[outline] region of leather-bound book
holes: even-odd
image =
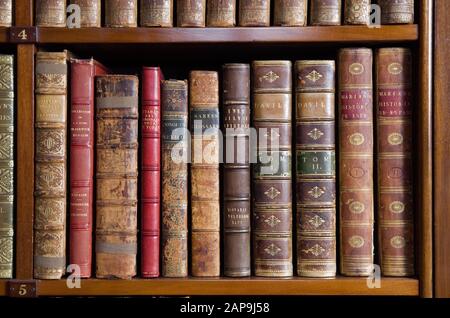
[[[314,26],[325,25],[341,25],[341,10],[342,0],[311,0],[310,5],[310,24]]]
[[[159,67],[144,67],[142,73],[142,101],[141,132],[141,273],[142,277],[159,277],[159,272],[160,225],[160,130],[161,112],[160,93],[161,71]]]
[[[60,279],[65,272],[66,256],[66,161],[67,107],[67,60],[70,54],[65,50],[64,52],[37,52],[36,59],[35,100],[36,104],[35,127],[36,140],[35,149],[35,200],[34,223],[34,279]]]
[[[173,27],[173,0],[141,0],[140,11],[140,26],[147,27]]]
[[[373,271],[373,243],[374,209],[373,164],[373,117],[372,50],[364,48],[349,48],[340,50],[339,57],[339,128],[340,156],[339,160],[340,210],[340,252],[341,274],[348,276],[369,276]]]
[[[225,148],[223,177],[224,201],[224,212],[223,216],[224,232],[224,276],[237,277],[251,276],[251,262],[250,245],[251,241],[250,232],[251,219],[250,214],[250,185],[251,177],[249,157],[250,99],[250,66],[246,64],[224,64],[223,69],[223,112],[224,116],[223,123],[224,128],[223,132],[225,137],[224,144]]]
[[[81,22],[80,27],[101,27],[101,0],[70,0],[70,4],[74,4],[79,5],[81,12],[80,11],[81,18]]]
[[[412,135],[412,62],[411,51],[406,48],[382,48],[377,51],[376,61],[377,77],[377,128],[378,161],[378,201],[377,199],[379,246],[382,274],[386,276],[414,276],[414,219],[413,206]]]
[[[239,0],[239,26],[246,27],[265,27],[270,26],[270,0]]]
[[[41,27],[66,27],[66,0],[35,0],[35,22],[36,26]]]
[[[2,105],[0,112],[0,171],[2,178],[2,184],[0,188],[0,263],[0,278],[12,278],[13,268],[13,238],[14,232],[13,228],[14,194],[14,56],[10,55],[0,55],[0,105]]]
[[[254,166],[253,176],[254,180],[253,187],[253,250],[254,272],[256,276],[275,277],[288,277],[293,275],[292,252],[292,157],[291,153],[292,127],[292,66],[290,61],[254,61],[253,66],[253,124],[258,134],[257,157],[257,162]]]
[[[70,256],[69,263],[78,265],[80,269],[80,277],[87,278],[91,277],[92,259],[92,236],[94,185],[94,149],[95,139],[94,130],[95,108],[94,104],[95,96],[95,84],[94,77],[106,73],[106,68],[93,59],[83,60],[72,58],[70,78],[71,94],[70,157],[70,240]]]
[[[177,0],[177,27],[205,27],[206,23],[206,0]]]
[[[137,16],[138,0],[106,0],[105,3],[105,27],[137,27]]]
[[[137,183],[138,167],[138,77],[129,75],[104,75],[96,77],[96,103],[97,116],[96,134],[97,138],[96,165],[96,278],[116,278],[129,279],[136,275],[137,231],[137,199],[138,187]]]
[[[336,184],[335,155],[335,60],[305,60],[296,62],[295,67],[296,75],[295,79],[296,87],[296,160],[297,182],[296,186],[297,196],[297,272],[299,276],[324,278],[336,276]]]
[[[381,24],[410,24],[414,23],[414,0],[378,0],[378,4],[381,9]]]
[[[162,252],[162,277],[186,277],[188,273],[188,162],[188,144],[187,140],[188,118],[188,86],[187,81],[175,80],[167,80],[162,82],[161,91],[162,113],[162,178]],[[178,154],[175,158],[173,153]]]
[[[371,8],[371,0],[345,0],[344,17],[344,23],[351,25],[367,25],[369,24]]]
[[[11,26],[13,21],[12,16],[13,16],[12,11],[12,4],[13,0],[0,0],[0,26],[7,27]]]
[[[207,27],[234,27],[236,23],[236,0],[207,0]]]
[[[214,71],[191,71],[189,82],[190,118],[191,135],[192,139],[191,146],[191,229],[192,233],[191,242],[192,275],[198,277],[215,277],[220,275],[220,203],[219,180],[219,107],[219,91],[218,73]]]
[[[308,0],[274,0],[274,26],[307,26],[307,12]]]

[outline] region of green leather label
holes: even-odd
[[[297,175],[325,175],[327,176],[335,174],[335,151],[297,151]]]

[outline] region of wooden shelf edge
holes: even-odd
[[[88,279],[81,281],[81,288],[68,288],[65,280],[47,281],[38,281],[38,296],[140,296],[149,295],[172,296],[213,295],[256,295],[260,296],[269,295],[321,295],[330,296],[334,295],[387,296],[419,296],[419,280],[412,278],[382,278],[380,288],[368,288],[366,278],[344,278],[340,277],[335,279],[327,279],[323,280],[298,278],[276,280],[276,285],[273,279],[261,279],[257,278],[245,279],[229,279],[225,278],[213,279],[200,279],[196,278],[182,279],[169,279],[161,278],[157,279],[109,280]]]
[[[164,44],[239,43],[330,43],[382,43],[415,41],[419,39],[418,25],[390,25],[377,28],[370,28],[366,26],[324,26],[316,27],[312,26],[304,27],[250,27],[244,28],[240,27],[230,28],[84,28],[78,29],[56,28],[39,28],[39,43],[56,44],[79,44],[83,43],[114,44],[129,44],[133,43]]]
[[[0,27],[0,43],[7,43],[9,40],[9,28],[5,27]]]
[[[0,279],[0,296],[4,296],[8,294],[7,290],[8,286],[8,280],[4,279]]]

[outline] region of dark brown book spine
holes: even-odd
[[[173,0],[141,0],[140,11],[140,25],[146,27],[173,27]]]
[[[308,0],[274,0],[274,26],[307,26],[307,10]]]
[[[236,0],[207,0],[207,27],[231,27],[235,26],[236,22]]]
[[[292,66],[290,61],[254,61],[253,66],[253,122],[258,137],[257,162],[254,166],[253,176],[254,180],[253,195],[253,238],[254,268],[256,276],[275,277],[287,277],[293,275],[292,252],[292,173],[291,168],[292,156],[291,152],[292,128],[292,79],[291,70]]]
[[[137,0],[109,0],[105,2],[105,27],[137,27],[137,9],[138,5]]]
[[[35,14],[36,26],[41,27],[66,27],[66,0],[35,0]]]
[[[13,17],[12,10],[13,4],[12,6],[13,0],[0,0],[0,26],[7,27],[11,26],[12,25]]]
[[[377,51],[377,90],[378,162],[378,228],[381,265],[382,274],[386,276],[414,276],[414,218],[413,203],[412,120],[412,63],[411,50],[404,48],[382,48]]]
[[[297,195],[297,271],[299,276],[314,277],[333,277],[336,273],[336,186],[335,157],[335,61],[317,61],[305,60],[296,62],[295,66],[296,74],[296,147]]]
[[[177,27],[205,27],[206,23],[206,0],[177,0]]]
[[[101,0],[70,0],[70,4],[74,4],[79,5],[81,12],[80,11],[81,17],[81,22],[80,27],[101,27]]]
[[[381,20],[382,24],[410,24],[414,23],[414,0],[378,0],[378,3],[381,9]]]
[[[96,134],[97,138],[96,145],[97,156],[96,163],[96,278],[116,278],[129,279],[136,275],[137,231],[137,195],[138,187],[137,183],[138,167],[138,77],[129,75],[104,75],[96,77],[96,101],[97,119]]]
[[[310,7],[310,24],[314,26],[325,25],[341,25],[341,10],[342,0],[311,0]]]
[[[369,23],[371,8],[371,0],[345,0],[344,19],[344,24],[355,25],[368,25]]]
[[[218,73],[213,71],[191,71],[189,83],[190,117],[190,122],[192,140],[191,145],[192,152],[191,169],[191,217],[192,235],[191,240],[192,256],[192,275],[199,277],[215,277],[220,275],[220,219],[219,164],[219,95]]]
[[[239,0],[239,26],[248,27],[259,27],[270,26],[270,0]]]
[[[246,64],[224,64],[223,69],[223,104],[225,144],[225,159],[223,184],[224,194],[224,213],[223,217],[224,227],[224,276],[237,277],[251,276],[250,236],[250,181],[251,177],[249,157],[250,99],[250,66]]]
[[[341,50],[339,54],[339,111],[340,153],[339,166],[340,188],[340,249],[341,274],[349,276],[369,276],[373,271],[373,243],[374,209],[373,164],[373,95],[372,72],[372,50],[364,48],[350,48]]]

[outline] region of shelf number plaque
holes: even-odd
[[[37,41],[37,27],[11,27],[9,36],[10,42],[15,43],[36,43]]]
[[[33,298],[37,297],[37,284],[36,280],[10,280],[8,283],[8,292],[10,297],[19,298]]]

